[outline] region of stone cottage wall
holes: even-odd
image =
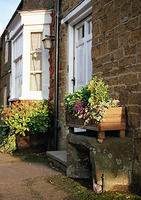
[[[93,27],[93,42],[92,49],[93,71],[93,75],[101,77],[108,83],[110,87],[110,91],[112,96],[119,99],[122,105],[126,106],[128,117],[128,136],[133,136],[141,138],[141,108],[140,110],[141,102],[141,0],[93,0],[93,9],[92,13]],[[68,63],[67,58],[67,24],[60,25],[60,71],[60,103],[64,102],[63,101],[64,93],[66,92],[67,84],[67,68]],[[62,19],[65,16],[78,5],[83,1],[71,1],[61,0],[61,15]]]
[[[127,113],[127,119],[128,125],[127,136],[132,137],[135,143],[135,157],[136,159],[134,165],[134,176],[139,177],[141,174],[141,152],[139,151],[141,144],[141,1],[137,0],[112,0],[97,1],[93,0],[94,5],[93,8],[93,43],[92,48],[93,70],[93,74],[98,76],[104,78],[110,86],[110,89],[112,96],[119,99],[122,105],[126,107]],[[134,184],[140,185],[140,182],[135,183],[140,178],[134,180]]]
[[[126,107],[127,115],[127,124],[128,126],[126,136],[133,138],[133,144],[135,155],[135,162],[133,168],[134,179],[133,180],[134,184],[140,185],[138,177],[141,175],[141,153],[140,149],[141,143],[141,0],[92,0],[93,10],[92,9],[93,32],[92,54],[93,68],[93,74],[104,79],[109,84],[112,97],[119,99],[122,105]],[[59,133],[59,148],[65,148],[65,140],[67,129],[65,128],[64,113],[62,108],[64,95],[67,90],[68,75],[67,44],[67,24],[62,24],[60,27],[60,50],[59,89],[59,103],[60,107],[59,114],[59,122],[61,126],[61,130]],[[65,0],[61,0],[61,18],[65,17],[69,12],[82,2],[81,0],[70,0],[72,1]]]
[[[129,0],[128,1],[118,0],[110,1],[112,0],[105,0],[103,1],[93,1],[95,4],[93,8],[93,45],[92,49],[93,69],[93,74],[101,77],[105,79],[110,86],[110,89],[112,96],[119,99],[122,105],[126,106],[128,115],[128,135],[137,137],[141,137],[141,120],[140,122],[141,114],[140,106],[141,104],[141,2],[138,0],[133,1]]]
[[[23,10],[36,9],[52,9],[54,4],[54,1],[52,0],[23,0],[23,9],[22,7]]]

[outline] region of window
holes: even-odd
[[[5,38],[5,65],[8,61],[8,50],[9,46],[8,37],[7,35]]]
[[[23,41],[22,37],[22,33],[13,43],[13,57],[14,67],[15,75],[14,73],[15,87],[15,98],[17,98],[21,96],[22,88],[22,39]]]
[[[30,90],[33,91],[41,91],[42,89],[42,33],[40,32],[35,32],[31,33],[31,44],[30,61]]]
[[[16,95],[14,96],[19,97],[21,96],[22,86],[22,59],[20,59],[16,62],[15,63],[15,93]]]
[[[80,39],[84,38],[84,25],[82,25],[82,26],[78,28],[78,39]]]
[[[3,102],[4,108],[6,108],[7,104],[7,86],[5,86],[4,89],[4,94],[3,99],[4,97]]]

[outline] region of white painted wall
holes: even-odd
[[[45,24],[50,24],[52,19],[51,18],[50,14],[51,12],[52,11],[40,10],[36,10],[34,11],[23,11],[19,12],[22,18],[22,20],[21,18],[22,24],[26,25],[30,25]]]

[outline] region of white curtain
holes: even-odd
[[[31,33],[31,57],[30,74],[30,90],[33,91],[38,91],[42,89],[42,33],[40,32],[38,33]]]

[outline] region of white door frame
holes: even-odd
[[[74,76],[74,42],[74,26],[83,20],[87,17],[92,14],[92,0],[84,0],[82,3],[69,13],[66,17],[61,20],[61,24],[67,23],[68,25],[68,91],[69,93],[73,93],[73,90],[74,88],[72,80]],[[76,130],[79,131],[83,131],[81,130]]]

